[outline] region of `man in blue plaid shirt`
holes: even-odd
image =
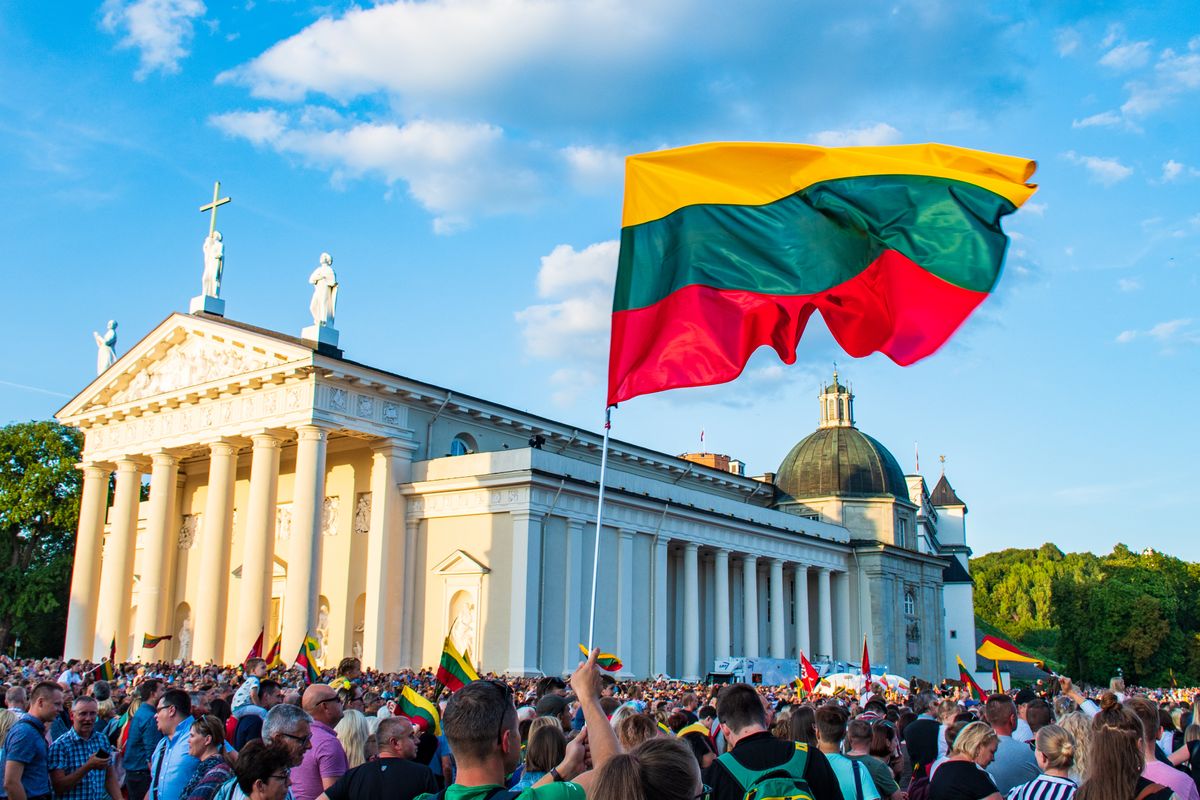
[[[112,748],[106,737],[96,730],[98,704],[91,696],[82,696],[76,699],[72,707],[73,727],[50,745],[48,758],[50,779],[56,799],[69,800],[121,800],[121,792],[112,758]]]

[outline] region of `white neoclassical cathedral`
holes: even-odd
[[[702,678],[719,658],[741,657],[858,661],[865,635],[874,664],[929,679],[958,675],[954,659],[975,649],[964,505],[943,475],[931,493],[921,475],[906,475],[885,447],[856,428],[852,392],[835,377],[819,396],[819,427],[790,450],[776,473],[745,478],[738,463],[704,453],[676,457],[623,441],[611,442],[603,527],[595,527],[601,435],[351,360],[338,348],[331,312],[297,337],[228,319],[211,296],[189,314],[173,313],[106,369],[57,415],[84,433],[83,489],[65,647],[69,657],[99,658],[116,641],[118,658],[239,663],[262,632],[266,644],[282,636],[282,656],[290,662],[307,634],[317,637],[325,665],[352,654],[383,671],[435,664],[447,632],[482,670],[517,674],[560,673],[573,667],[586,637],[595,537],[600,536],[596,643],[622,657],[628,675]],[[152,650],[142,649],[143,635],[174,637]]]

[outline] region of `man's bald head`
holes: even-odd
[[[343,709],[337,693],[332,687],[324,684],[313,684],[306,688],[302,697],[302,706],[314,719],[331,727],[335,726],[343,717]]]

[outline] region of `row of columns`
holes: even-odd
[[[767,563],[769,584],[770,622],[767,652],[770,658],[782,659],[788,657],[785,594],[785,568],[794,572],[795,638],[798,649],[812,657],[818,654],[830,657],[834,656],[834,630],[836,624],[839,640],[848,648],[850,640],[849,587],[847,573],[837,573],[837,603],[833,597],[833,573],[829,568],[787,563],[782,559],[768,558]],[[683,547],[682,575],[683,601],[680,611],[683,630],[682,678],[697,679],[703,675],[700,652],[699,545],[688,541]],[[742,573],[743,639],[736,655],[751,658],[759,657],[759,555],[740,554]],[[714,650],[718,658],[734,654],[731,639],[730,550],[716,549],[713,554],[715,569],[714,604]],[[815,571],[817,579],[817,629],[815,647],[810,634],[809,590],[809,571]]]
[[[106,654],[112,637],[118,643],[117,659],[156,657],[136,644],[126,653],[130,635],[162,635],[172,629],[173,535],[178,529],[179,459],[165,451],[149,454],[151,480],[136,620],[130,618],[141,478],[147,458],[132,455],[109,463],[82,463],[83,485],[65,650],[72,657],[97,658]],[[267,624],[271,597],[280,456],[284,438],[265,432],[251,436],[250,486],[242,564],[241,601],[236,614],[227,614],[235,485],[240,444],[226,439],[210,443],[207,492],[197,548],[204,585],[194,592],[192,660],[198,662],[239,660],[245,652],[224,653],[226,620],[237,626],[237,639],[247,650]],[[374,448],[371,474],[372,510],[369,561],[377,566],[368,577],[364,659],[373,664],[400,664],[406,637],[368,635],[386,629],[405,600],[402,586],[387,578],[401,573],[408,542],[404,530],[404,501],[397,485],[410,479],[411,451],[391,441]],[[321,515],[325,489],[327,428],[315,424],[296,427],[296,458],[282,633],[283,653],[296,652],[304,638],[312,633],[318,611]],[[108,518],[110,545],[102,560],[109,476],[115,470],[115,495]]]

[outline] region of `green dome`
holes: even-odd
[[[850,426],[838,426],[819,429],[795,445],[782,462],[776,474],[775,484],[778,490],[778,503],[832,495],[859,496],[878,496],[889,495],[908,501],[907,484],[902,470],[895,458],[881,443]]]

